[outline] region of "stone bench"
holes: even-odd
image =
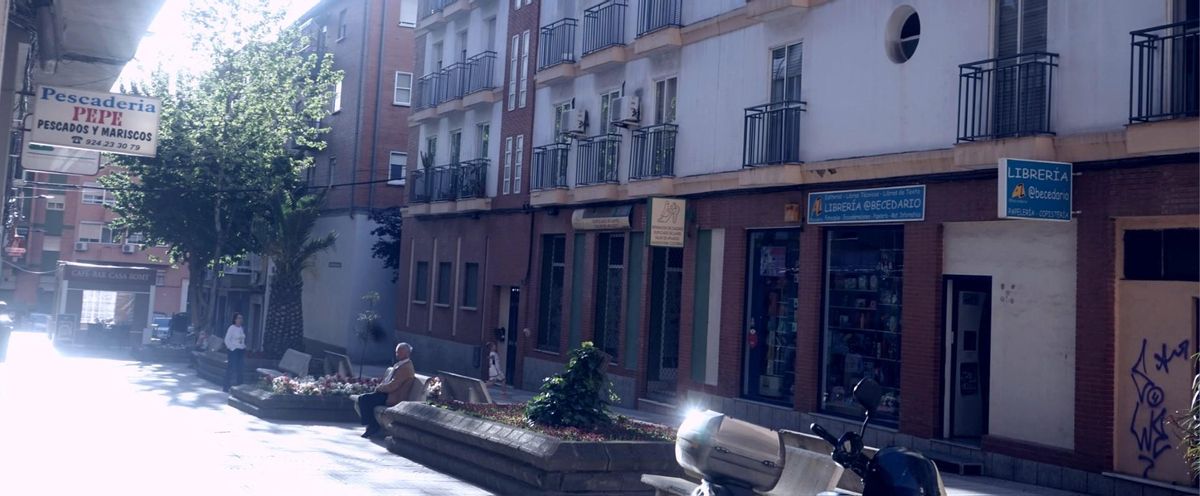
[[[478,403],[493,404],[494,402],[491,398],[485,383],[479,379],[444,371],[439,371],[437,375],[442,381],[443,392],[448,394],[450,399],[456,400],[466,403]]]
[[[426,383],[431,377],[417,373],[414,377],[414,383],[409,391],[409,395],[401,401],[407,401],[424,402],[426,399]],[[381,426],[387,427],[388,423],[382,415],[387,406],[376,406],[373,413]],[[354,402],[356,414],[362,415],[358,408],[358,404],[357,399],[359,395],[352,395],[351,398]]]
[[[326,350],[323,365],[323,370],[325,375],[332,375],[341,378],[350,378],[354,377],[353,366],[350,358],[346,355]]]
[[[309,367],[311,360],[311,355],[289,348],[285,352],[278,365],[279,370],[268,368],[257,368],[256,371],[261,375],[266,376],[268,380],[275,377],[286,375],[290,375],[296,377],[302,377],[308,375]]]

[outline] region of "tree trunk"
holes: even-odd
[[[205,268],[202,262],[191,260],[189,258],[188,265],[189,274],[188,285],[188,303],[187,311],[189,315],[190,324],[201,329],[205,328],[201,323],[207,313],[207,308],[204,303],[204,280]]]
[[[271,282],[271,297],[267,314],[264,339],[264,352],[271,357],[279,357],[289,348],[303,351],[303,338],[304,324],[302,306],[302,297],[303,279],[298,271],[294,272],[279,270]]]

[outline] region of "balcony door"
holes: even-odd
[[[772,50],[771,63],[771,87],[770,91],[771,105],[765,117],[766,149],[767,163],[791,163],[799,161],[799,112],[789,111],[791,102],[799,102],[801,98],[802,43],[796,43]]]
[[[1172,71],[1170,95],[1178,102],[1173,105],[1175,112],[1187,116],[1195,116],[1200,114],[1200,36],[1195,35],[1195,26],[1191,35],[1185,35],[1189,27],[1180,27],[1175,29],[1181,36],[1178,40],[1178,47],[1173,51],[1171,63],[1176,69]],[[1200,20],[1200,0],[1175,0],[1174,23]]]
[[[1047,119],[1048,92],[1047,88],[1049,67],[1028,54],[1047,51],[1047,0],[996,0],[995,55],[997,59],[992,113],[995,136],[1008,136],[1050,131]]]
[[[462,134],[462,129],[457,129],[450,132],[450,143],[449,156],[451,165],[456,165],[460,162],[461,156]]]

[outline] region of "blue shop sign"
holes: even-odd
[[[1072,209],[1072,192],[1073,168],[1071,163],[1039,161],[1018,159],[1001,159],[999,163],[998,198],[998,214],[1000,218],[1052,221],[1070,221]]]
[[[909,186],[826,192],[809,193],[807,208],[809,224],[872,223],[915,221],[924,221],[925,205],[925,185]]]

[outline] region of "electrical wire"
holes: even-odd
[[[262,187],[256,188],[222,189],[209,188],[209,189],[175,187],[165,188],[125,187],[113,188],[98,185],[94,186],[31,181],[27,181],[19,188],[29,188],[34,187],[52,192],[81,191],[85,190],[106,191],[162,192],[183,192],[218,193],[266,192],[271,189]],[[394,179],[377,179],[379,180],[358,181],[325,185],[306,185],[301,188],[305,190],[315,190],[382,183],[396,180]]]
[[[10,261],[6,260],[0,259],[0,263],[10,266],[20,271],[32,274],[39,275],[46,275],[53,274],[57,273],[57,270],[45,271],[36,271],[29,269]]]

